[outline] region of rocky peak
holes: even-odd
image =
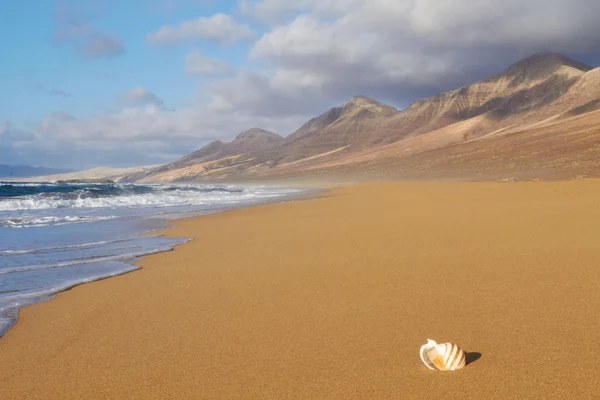
[[[364,96],[355,96],[339,107],[345,111],[356,110],[354,109],[366,110],[373,113],[386,116],[390,116],[396,114],[398,111],[393,107]]]
[[[554,74],[558,72],[567,72],[571,75],[581,75],[592,69],[592,67],[557,53],[539,53],[523,59],[517,62],[504,71],[490,79],[492,80],[500,78],[509,78],[514,80],[519,83],[525,80],[540,80],[547,79]]]
[[[232,143],[238,141],[242,141],[262,139],[271,139],[278,140],[283,138],[276,134],[266,130],[258,128],[252,128],[241,133],[236,137]]]

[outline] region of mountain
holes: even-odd
[[[386,143],[403,142],[401,151],[408,149],[412,152],[421,151],[458,144],[485,136],[499,134],[508,134],[515,129],[519,130],[528,125],[538,123],[550,118],[557,118],[574,108],[593,105],[594,99],[600,98],[600,81],[598,77],[599,70],[557,54],[545,53],[523,59],[502,72],[484,80],[416,102],[385,123],[381,130]]]
[[[274,133],[258,128],[253,128],[239,134],[232,142],[214,141],[197,151],[172,164],[176,167],[198,163],[241,154],[269,149],[281,145],[284,141],[283,137]]]
[[[4,165],[0,165],[0,178],[18,178],[39,176],[71,172],[74,170],[62,169],[58,169],[38,167],[28,166],[23,165],[15,166]]]
[[[294,133],[260,149],[250,146],[235,150],[231,143],[215,142],[167,167],[143,176],[147,181],[204,179],[222,180],[271,179],[330,177],[335,179],[357,176],[365,178],[437,176],[441,177],[492,176],[496,173],[523,175],[527,172],[503,168],[503,160],[512,160],[509,165],[527,164],[534,172],[551,176],[600,174],[600,169],[590,157],[590,148],[596,148],[596,135],[600,133],[600,125],[596,124],[600,108],[600,70],[555,53],[540,53],[519,61],[502,72],[483,80],[415,102],[402,111],[363,96],[357,96],[309,121]],[[564,161],[558,149],[560,143],[569,148],[568,157]],[[455,165],[470,165],[474,170],[457,171]],[[536,169],[535,164],[545,165],[544,170]],[[529,148],[531,153],[522,153],[521,148]],[[486,152],[496,149],[492,156]]]
[[[557,101],[565,106],[570,105],[560,101],[579,80],[592,68],[563,56],[551,53],[533,55],[518,62],[499,74],[478,82],[413,103],[387,123],[387,131],[393,131],[388,141],[394,141],[406,135],[413,136],[428,132],[463,121],[471,120],[477,118],[470,127],[468,133],[471,138],[479,136],[501,126],[509,125],[516,116],[522,122],[554,114],[559,111],[553,106]]]
[[[286,138],[286,144],[293,145],[301,142],[328,143],[333,141],[340,145],[339,140],[349,142],[355,137],[360,135],[362,124],[368,121],[382,117],[384,118],[393,116],[399,112],[394,108],[364,96],[357,96],[352,98],[342,105],[331,109],[318,117],[312,119],[295,132]]]
[[[373,132],[377,130],[377,123],[395,115],[399,112],[395,108],[364,96],[356,96],[339,106],[331,109],[319,116],[312,119],[296,131],[287,137],[281,147],[275,152],[271,152],[271,157],[275,156],[277,164],[296,161],[305,158],[341,149],[345,147],[363,145],[371,141]]]
[[[205,169],[201,165],[217,160],[221,160],[221,163],[227,166],[231,166],[233,162],[232,157],[273,148],[280,146],[284,141],[283,137],[272,132],[258,128],[252,128],[239,134],[235,139],[230,142],[225,142],[218,140],[212,142],[191,154],[180,159],[172,163],[166,164],[152,170],[132,174],[128,174],[120,179],[127,181],[139,181],[144,180],[152,176],[156,176],[160,179],[174,180],[187,179],[197,175]],[[178,171],[187,168],[188,168],[184,174],[173,173],[173,171]]]

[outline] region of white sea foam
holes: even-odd
[[[51,264],[32,265],[12,268],[0,268],[0,275],[41,270],[68,267],[80,265],[117,261],[123,262],[132,261],[139,257],[168,251],[172,250],[172,246],[168,246],[150,250],[146,250],[142,252],[129,253],[112,256],[101,257],[81,259],[74,259],[69,261]],[[181,240],[184,244],[187,241]]]
[[[8,198],[0,200],[0,211],[21,211],[66,208],[100,208],[145,207],[184,206],[222,204],[232,204],[249,201],[271,198],[293,193],[296,191],[277,188],[256,188],[241,190],[237,192],[216,190],[212,191],[201,191],[191,190],[187,187],[168,187],[169,190],[162,190],[150,193],[100,197],[92,197],[80,196],[76,198],[66,198],[58,196],[42,196],[38,195]]]
[[[9,307],[15,306],[19,307],[29,303],[28,301],[33,298],[37,298],[45,296],[50,296],[69,289],[80,284],[91,282],[101,279],[117,276],[139,269],[139,267],[129,264],[123,263],[123,267],[120,269],[112,271],[108,273],[89,276],[79,279],[65,282],[57,286],[36,291],[23,292],[10,296],[6,296],[1,299],[2,303],[0,307],[0,312],[5,311]]]
[[[3,221],[0,221],[0,226],[3,225],[10,227],[16,228],[31,227],[53,225],[59,225],[73,223],[78,223],[93,222],[113,219],[117,217],[113,216],[62,216],[58,217],[52,216],[41,216],[43,217],[21,218],[15,218]]]
[[[46,183],[20,182],[2,182],[1,184],[0,182],[0,187],[6,186],[19,187],[31,187],[50,186],[58,186],[58,184],[50,182]]]
[[[72,245],[58,246],[37,248],[21,250],[10,250],[0,251],[0,255],[7,255],[30,254],[34,253],[38,254],[47,252],[62,251],[87,248],[92,247],[105,245],[109,244],[125,242],[135,240],[135,238],[121,238],[118,239],[102,241],[87,243]],[[148,235],[145,237],[157,237],[157,235]]]

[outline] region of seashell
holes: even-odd
[[[428,342],[420,348],[420,355],[421,359],[428,368],[433,370],[448,371],[452,371],[464,368],[466,359],[466,354],[458,345],[451,343],[445,343],[437,344],[434,340],[428,339]]]

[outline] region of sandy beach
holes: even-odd
[[[551,183],[372,183],[334,189],[318,199],[260,206],[178,221],[168,236],[195,238],[171,252],[146,257],[137,272],[73,288],[48,302],[23,308],[18,324],[0,340],[0,399],[543,399],[596,399],[600,390],[600,367],[595,356],[600,340],[600,181],[583,180]],[[455,342],[478,358],[461,371],[441,373],[428,370],[419,359],[419,347],[429,339]]]

